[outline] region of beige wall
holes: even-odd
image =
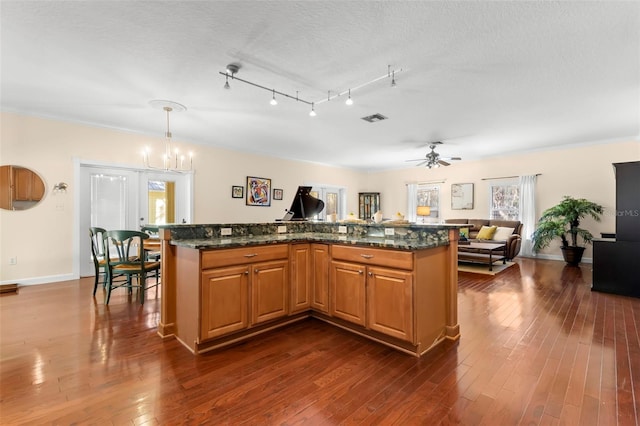
[[[74,185],[74,159],[89,163],[96,162],[133,167],[142,167],[142,152],[146,146],[158,146],[160,139],[137,134],[6,113],[0,115],[0,164],[11,164],[25,166],[37,171],[44,180],[47,193],[40,205],[25,211],[12,211],[0,210],[0,283],[56,281],[73,278],[73,239],[86,238],[84,234],[77,236],[74,229],[74,204],[76,196]],[[254,222],[270,222],[283,217],[298,186],[307,183],[339,185],[348,187],[348,209],[355,209],[362,174],[351,170],[261,156],[183,143],[176,139],[181,151],[194,151],[194,223]],[[273,187],[284,189],[284,200],[274,200],[271,207],[248,207],[243,199],[231,199],[231,185],[244,185],[247,175],[271,178]],[[51,189],[55,183],[61,181],[71,184],[66,194],[53,194]],[[9,257],[17,257],[17,265],[9,265]]]
[[[442,197],[443,217],[486,217],[488,210],[487,184],[482,178],[540,173],[538,180],[539,212],[558,202],[563,195],[585,197],[604,205],[608,212],[601,224],[584,223],[595,233],[614,230],[615,183],[611,163],[640,160],[640,142],[595,145],[476,161],[464,161],[446,168],[436,169],[413,168],[368,174],[349,170],[182,143],[176,138],[181,150],[195,152],[194,163],[194,223],[239,222],[269,222],[282,217],[298,184],[323,183],[348,187],[348,211],[357,211],[357,192],[362,191],[381,191],[382,211],[389,217],[394,211],[406,211],[406,182],[444,180]],[[72,277],[74,239],[86,237],[74,235],[74,213],[74,159],[139,167],[142,161],[141,153],[145,146],[158,146],[158,138],[123,132],[7,113],[0,115],[0,164],[12,164],[30,167],[43,177],[47,190],[46,198],[35,208],[22,212],[0,211],[0,283],[55,281]],[[272,201],[272,207],[246,207],[243,199],[231,199],[231,185],[243,185],[247,175],[271,178],[273,187],[284,189],[284,201]],[[450,211],[450,183],[475,183],[475,209],[471,211]],[[60,180],[71,184],[67,193],[54,195],[50,189]],[[18,257],[18,265],[9,265],[9,257]],[[555,247],[547,252],[559,257],[559,250]]]
[[[588,199],[604,206],[605,213],[601,222],[596,223],[590,218],[582,222],[581,226],[591,231],[596,237],[602,232],[615,232],[615,180],[612,163],[634,161],[640,160],[640,141],[592,145],[492,158],[478,161],[463,161],[450,166],[436,169],[415,168],[390,171],[369,175],[369,185],[377,188],[382,193],[381,204],[384,212],[392,212],[398,209],[405,212],[407,203],[405,184],[410,182],[445,181],[441,186],[441,209],[443,218],[487,218],[489,207],[489,181],[482,179],[502,177],[538,174],[536,189],[538,218],[542,211],[558,203],[564,195]],[[452,183],[474,183],[474,210],[451,210],[450,188]],[[540,253],[560,257],[559,242]],[[583,255],[587,261],[591,259],[591,245]]]

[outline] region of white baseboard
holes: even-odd
[[[78,277],[71,274],[66,274],[62,275],[58,275],[37,277],[20,279],[12,280],[7,280],[0,282],[0,284],[8,284],[29,285],[33,285],[48,284],[57,282],[73,280],[74,279],[78,279]]]
[[[552,260],[565,261],[562,255],[539,254],[538,254],[537,255],[531,256],[518,255],[517,257],[524,257],[534,259]],[[587,264],[593,263],[591,258],[582,257],[581,263],[589,263]]]

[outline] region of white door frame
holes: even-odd
[[[183,204],[180,209],[180,220],[185,219],[187,223],[191,223],[193,219],[193,181],[194,171],[183,172],[159,171],[155,170],[151,171],[145,168],[135,167],[127,165],[86,160],[74,158],[74,198],[73,202],[74,208],[74,212],[72,238],[73,243],[72,252],[72,279],[77,279],[80,277],[81,245],[82,237],[88,241],[88,231],[81,226],[82,222],[81,213],[81,167],[97,167],[118,170],[122,170],[138,172],[152,172],[155,176],[159,173],[170,174],[176,175],[177,174],[185,176],[186,180],[185,184],[186,188],[185,200],[181,201]],[[139,201],[136,205],[136,209],[138,209]],[[139,225],[137,220],[135,226]]]

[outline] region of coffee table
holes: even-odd
[[[458,261],[478,263],[489,265],[489,270],[492,271],[493,263],[500,260],[505,264],[506,260],[505,254],[506,246],[504,243],[493,243],[471,242],[468,244],[458,246]]]

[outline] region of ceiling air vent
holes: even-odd
[[[369,116],[363,117],[362,118],[362,119],[368,122],[372,123],[381,121],[386,119],[388,118],[384,116],[381,114],[377,113]]]

